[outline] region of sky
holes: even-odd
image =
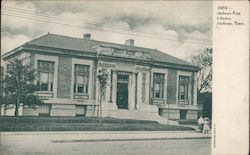
[[[39,37],[48,33],[62,35],[79,38],[82,38],[84,33],[91,33],[91,39],[122,44],[128,39],[135,39],[135,46],[145,47],[159,50],[166,53],[170,54],[179,58],[186,59],[207,47],[211,47],[212,37],[212,1],[121,1],[34,1],[6,1],[2,1],[1,18],[1,55],[31,40]],[[97,30],[93,29],[93,26],[87,23],[102,24]],[[33,16],[37,13],[44,16]],[[202,38],[207,40],[200,41]]]

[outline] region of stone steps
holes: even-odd
[[[169,120],[165,117],[161,117],[158,113],[146,111],[138,110],[131,110],[119,109],[115,111],[113,111],[110,115],[110,117],[126,119],[130,119],[143,120],[157,121],[158,123],[163,124],[178,125],[178,122],[176,121]]]

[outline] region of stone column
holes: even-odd
[[[96,92],[96,96],[95,94],[96,100],[96,105],[99,105],[99,82],[97,77],[98,73],[98,67],[96,70],[96,74],[95,79],[96,77],[96,84],[95,82],[96,87],[95,85],[96,89],[95,90]]]
[[[164,81],[164,91],[163,89],[164,93],[164,97],[163,95],[164,99],[164,104],[167,104],[167,97],[168,93],[167,95],[168,91],[167,93],[168,87],[168,80],[167,82],[168,78],[168,72],[165,72]]]
[[[112,100],[113,104],[116,104],[117,88],[117,73],[115,72],[113,72],[113,76],[112,79],[113,77],[112,82]]]
[[[142,85],[141,90],[142,88],[141,94],[142,92],[141,96],[142,94],[141,98],[142,96],[141,100],[143,104],[148,104],[148,100],[147,102],[148,98],[149,94],[148,95],[149,91],[147,91],[147,87],[149,84],[149,78],[147,78],[147,73],[146,72],[142,72]]]
[[[129,103],[129,109],[135,109],[135,90],[136,86],[135,88],[136,82],[135,77],[135,73],[133,73],[133,74],[129,76],[129,90],[127,91],[129,91],[128,95],[129,93],[129,98],[128,103],[129,101],[128,105]]]
[[[111,91],[110,93],[111,80],[112,76],[111,78],[111,70],[109,69],[107,69],[107,72],[109,76],[106,87],[105,92],[105,102],[109,102],[110,98],[110,95]]]
[[[141,92],[142,88],[142,73],[140,72],[138,72],[137,79],[137,109],[140,109],[140,105],[142,104],[142,99],[141,101],[142,95],[142,90]]]
[[[193,90],[193,105],[196,106],[197,106],[197,88],[198,84],[197,79],[197,73],[195,73],[193,74],[194,78],[194,84],[192,92]]]

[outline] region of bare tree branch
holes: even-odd
[[[191,62],[195,65],[196,65],[201,68],[201,69],[198,74],[197,79],[199,84],[198,85],[198,92],[200,92],[211,91],[212,89],[212,55],[213,51],[212,48],[206,48],[197,55],[195,55],[191,56]]]

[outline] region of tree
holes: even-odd
[[[198,72],[198,77],[197,75],[198,81],[198,93],[210,91],[212,90],[212,71],[213,73],[212,64],[212,55],[213,51],[212,48],[207,48],[202,51],[202,52],[197,55],[193,56],[191,56],[191,62],[195,65],[196,65],[202,69]]]
[[[99,83],[99,95],[100,93],[99,98],[99,124],[101,128],[102,125],[102,100],[105,94],[105,91],[107,83],[109,76],[108,78],[108,73],[104,70],[99,70],[99,72],[97,76]]]
[[[35,73],[36,72],[31,63],[26,63],[29,62],[29,57],[21,59],[15,58],[14,58],[10,60],[9,61],[5,75],[3,79],[3,103],[6,105],[11,104],[15,104],[15,116],[18,116],[18,111],[20,104],[31,106],[38,105],[43,103],[41,99],[39,99],[35,94],[36,89],[37,91],[37,86],[36,86],[34,81],[36,76]]]
[[[0,117],[1,115],[1,110],[2,112],[1,108],[2,110],[3,100],[3,77],[4,73],[3,75],[4,71],[4,67],[2,66],[1,65],[0,72],[0,83],[1,81],[0,86],[0,94],[1,92],[0,97]]]

